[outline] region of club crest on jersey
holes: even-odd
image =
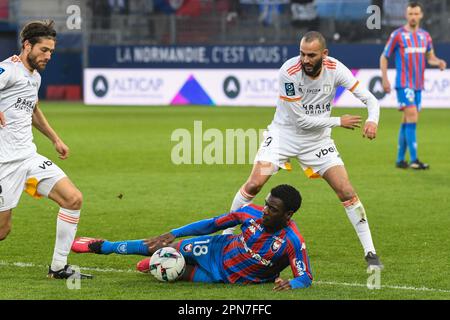
[[[255,226],[252,225],[248,228],[251,233],[254,234],[256,233],[256,229]]]
[[[276,239],[272,242],[271,249],[274,253],[278,251],[280,248],[282,244],[282,242],[280,240]]]
[[[183,248],[183,251],[189,253],[187,252],[191,252],[193,247],[192,243],[188,243],[190,244],[186,244]]]
[[[0,75],[6,70],[0,67]]]
[[[332,92],[332,89],[331,85],[327,84],[323,85],[323,92],[327,94]]]

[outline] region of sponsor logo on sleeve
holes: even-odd
[[[285,83],[285,87],[286,95],[289,96],[295,96],[295,92],[294,85],[293,83]]]
[[[305,273],[306,267],[303,261],[296,259],[294,259],[294,263],[297,271],[300,277],[302,275]]]

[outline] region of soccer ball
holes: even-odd
[[[154,253],[150,259],[149,266],[150,273],[157,279],[164,282],[169,282],[174,281],[181,277],[185,270],[186,265],[185,260],[183,256],[180,252],[175,249],[171,247],[164,247],[159,249]]]

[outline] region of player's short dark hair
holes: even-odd
[[[23,28],[20,34],[21,42],[23,47],[24,42],[27,40],[29,41],[31,45],[35,45],[36,43],[40,42],[41,38],[51,39],[56,40],[56,32],[54,28],[54,20],[44,20],[42,21],[33,21],[26,24]]]
[[[291,211],[295,212],[301,207],[302,199],[300,192],[295,188],[291,186],[286,184],[282,184],[275,187],[270,192],[271,196],[282,200],[284,207],[285,211]]]
[[[302,40],[309,43],[315,40],[317,40],[320,44],[323,50],[324,49],[326,48],[326,41],[322,34],[320,32],[314,31],[309,31],[303,35]]]
[[[407,7],[416,8],[414,7],[419,7],[421,10],[421,12],[424,12],[423,6],[420,2],[416,1],[413,1],[409,2]]]

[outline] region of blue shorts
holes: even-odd
[[[409,88],[398,88],[396,89],[397,93],[397,98],[399,105],[399,110],[403,110],[404,108],[413,107],[417,107],[417,110],[420,111],[421,105],[421,90],[416,90]]]
[[[194,265],[195,267],[189,279],[191,281],[196,282],[219,283],[228,283],[227,277],[223,271],[222,260],[224,246],[229,243],[229,239],[233,235],[207,235],[181,240],[177,245],[177,249],[181,252],[185,259],[187,264]]]

